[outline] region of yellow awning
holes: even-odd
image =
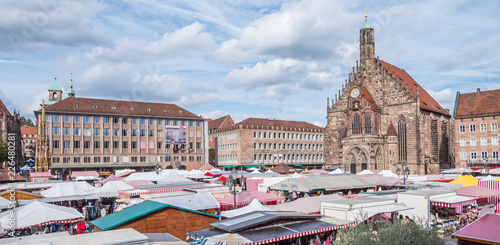
[[[455,183],[462,184],[463,186],[463,187],[475,185],[478,185],[479,180],[474,177],[475,176],[469,175],[463,175],[450,182],[451,183]]]

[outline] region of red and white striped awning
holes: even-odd
[[[438,202],[432,202],[432,205],[446,207],[452,208],[459,207],[466,205],[475,204],[476,202],[476,200],[472,200],[468,201],[456,203],[452,203]]]
[[[166,193],[171,192],[183,191],[184,188],[196,187],[200,186],[200,184],[196,184],[197,185],[172,186],[174,187],[154,187],[141,190],[141,189],[128,190],[122,191],[118,191],[118,193],[121,193],[126,195],[130,197],[137,196],[139,196],[143,194]]]
[[[53,224],[61,224],[76,223],[82,221],[82,222],[84,221],[83,218],[79,218],[75,219],[65,220],[55,221],[51,221],[38,224],[32,226],[43,226]],[[26,227],[16,228],[16,230],[20,230],[32,227],[30,226]],[[5,229],[8,230],[10,229]]]
[[[340,225],[319,229],[298,233],[291,235],[265,240],[253,243],[239,244],[242,245],[259,245],[277,242],[300,237],[308,235],[313,235],[313,234],[325,232],[339,229],[347,227],[355,226],[358,223],[349,223],[351,224]]]

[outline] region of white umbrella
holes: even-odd
[[[69,220],[74,219],[83,218],[83,215],[74,208],[65,207],[42,202],[35,201],[26,205],[10,210],[0,213],[0,224],[5,228],[11,226],[9,218],[11,212],[15,212],[15,228],[22,228],[40,224],[51,221],[56,221]]]

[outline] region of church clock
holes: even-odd
[[[355,88],[352,90],[351,91],[351,96],[352,98],[356,98],[358,97],[360,93],[359,89]]]

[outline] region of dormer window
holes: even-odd
[[[94,105],[94,109],[97,109],[98,108],[97,105]]]
[[[150,110],[148,107],[147,112],[151,112],[151,108]]]
[[[179,110],[179,114],[182,114],[184,112],[181,110]]]
[[[131,106],[130,111],[134,111],[134,108],[132,107]]]
[[[116,110],[116,107],[114,106],[113,105],[112,110]]]

